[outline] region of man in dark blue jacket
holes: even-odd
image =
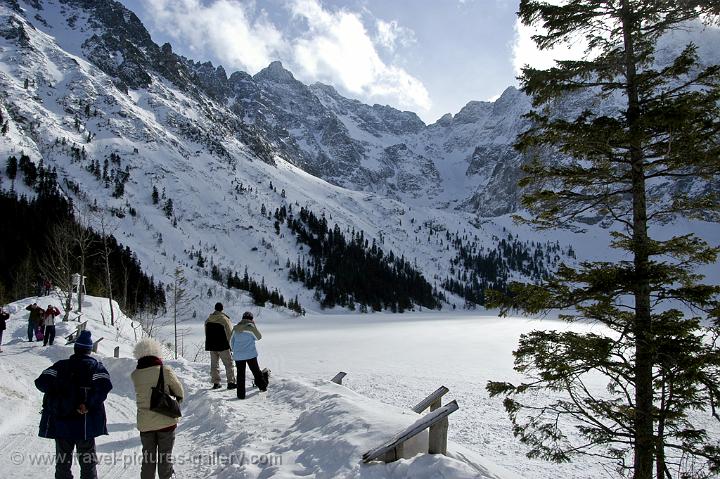
[[[97,479],[96,464],[95,437],[108,434],[104,402],[112,386],[109,375],[102,363],[90,356],[93,345],[90,331],[86,330],[81,332],[74,346],[75,353],[68,359],[59,361],[42,372],[35,382],[36,387],[45,394],[39,432],[40,437],[55,439],[56,445],[56,479],[73,479],[71,470],[73,450],[76,448],[81,471],[81,479]]]

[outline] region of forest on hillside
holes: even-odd
[[[0,190],[0,209],[3,213],[3,227],[0,236],[0,300],[4,302],[37,294],[39,282],[51,281],[57,288],[69,282],[68,277],[83,270],[87,278],[85,284],[88,295],[112,296],[127,314],[134,315],[142,311],[156,312],[165,306],[164,286],[146,274],[134,253],[126,246],[121,245],[109,231],[104,219],[99,227],[81,223],[74,213],[72,201],[62,194],[55,170],[44,167],[42,163],[35,165],[25,154],[18,159],[12,155],[6,162],[5,173],[11,181],[10,188]],[[30,198],[15,192],[15,181],[21,181],[36,194]],[[95,230],[107,228],[104,235]]]

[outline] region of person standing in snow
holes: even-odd
[[[238,378],[238,382],[237,395],[238,399],[245,399],[245,377],[246,363],[253,375],[255,383],[260,391],[266,391],[268,384],[267,377],[261,372],[257,358],[258,354],[256,349],[255,342],[263,337],[256,326],[251,312],[245,312],[242,317],[242,320],[234,327],[230,341],[237,370]]]
[[[172,461],[172,453],[178,419],[166,416],[150,410],[152,388],[156,386],[162,369],[166,392],[181,402],[184,396],[183,387],[172,369],[162,363],[162,345],[151,337],[139,340],[134,349],[134,357],[138,360],[137,367],[130,375],[136,392],[137,414],[137,428],[140,432],[143,453],[141,469],[141,479],[154,479],[156,468],[159,479],[170,479],[174,473]]]
[[[47,309],[43,312],[42,321],[45,329],[44,330],[43,346],[47,346],[48,344],[52,346],[56,335],[55,317],[59,315],[60,311],[55,307],[51,305],[48,305]]]
[[[220,389],[220,380],[219,361],[222,360],[225,368],[228,383],[226,388],[231,389],[236,389],[236,383],[234,365],[232,360],[229,341],[232,333],[232,326],[229,317],[223,311],[223,306],[220,302],[216,303],[214,312],[209,316],[205,323],[205,350],[210,352],[211,360],[211,380],[213,384],[213,389]]]
[[[33,342],[33,336],[36,332],[37,327],[41,324],[42,320],[43,309],[36,303],[34,303],[25,308],[30,314],[28,320],[28,326],[27,333],[29,342]]]
[[[59,361],[43,371],[35,381],[36,387],[44,394],[39,433],[40,437],[54,439],[56,446],[56,479],[72,479],[72,465],[73,451],[76,447],[82,479],[97,479],[96,467],[97,463],[95,437],[108,434],[104,404],[112,385],[109,374],[103,365],[90,355],[93,345],[92,337],[89,329],[80,333],[74,345],[74,353],[70,358]]]
[[[9,318],[10,317],[9,313],[4,310],[4,308],[0,307],[0,348],[2,345],[2,339],[3,333],[6,328],[6,322]],[[0,352],[2,352],[2,349],[0,349]]]

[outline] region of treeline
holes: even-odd
[[[249,292],[255,304],[259,306],[264,306],[268,302],[273,305],[285,307],[299,314],[306,314],[299,302],[297,296],[289,301],[286,301],[283,295],[276,289],[270,290],[265,284],[264,279],[259,283],[250,277],[246,269],[243,276],[239,277],[237,272],[227,275],[226,283],[228,288],[233,288],[243,290]],[[217,266],[213,266],[212,274],[213,278],[222,281],[222,274]]]
[[[527,280],[537,282],[547,278],[563,257],[576,257],[571,247],[563,251],[558,242],[553,243],[547,242],[522,241],[516,236],[509,235],[502,239],[494,237],[495,247],[479,246],[477,237],[471,240],[458,234],[452,235],[446,232],[446,241],[456,249],[457,255],[451,262],[451,275],[443,281],[442,287],[466,299],[466,307],[485,304],[485,291],[496,290],[509,295],[508,284],[513,275],[520,276]]]
[[[86,250],[83,255],[79,244],[69,243],[68,255],[71,271],[79,273],[81,257],[85,258],[86,289],[89,295],[108,296],[106,260],[109,267],[113,297],[127,314],[133,315],[141,311],[157,311],[165,306],[165,297],[163,285],[144,273],[137,258],[129,248],[118,243],[112,235],[106,237],[104,242],[101,235],[79,224],[73,214],[72,203],[62,195],[58,186],[56,172],[31,162],[24,154],[19,161],[12,157],[6,162],[5,174],[14,184],[18,170],[23,176],[23,182],[37,193],[33,199],[17,195],[13,188],[9,191],[0,190],[0,209],[3,213],[3,227],[0,236],[0,285],[6,299],[16,299],[36,294],[36,283],[44,276],[47,256],[52,249],[53,233],[60,227],[86,234]]]
[[[308,209],[302,208],[297,216],[289,215],[284,206],[275,212],[276,231],[284,221],[295,235],[298,242],[308,246],[309,257],[300,258],[293,264],[288,263],[290,280],[302,282],[307,288],[315,290],[315,297],[323,307],[343,306],[353,310],[357,306],[364,312],[371,308],[375,311],[386,309],[396,312],[403,312],[417,305],[432,309],[439,309],[444,298],[404,257],[396,257],[391,250],[386,254],[374,241],[370,244],[362,232],[351,231],[348,239],[337,225],[329,229],[325,216],[318,217]]]

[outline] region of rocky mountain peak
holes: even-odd
[[[267,81],[277,83],[293,83],[297,82],[293,75],[289,70],[285,69],[280,61],[273,61],[265,68],[256,74],[253,78],[256,82]]]
[[[445,127],[449,126],[452,124],[453,116],[451,113],[446,113],[432,125],[435,125]]]
[[[484,101],[469,101],[453,118],[453,122],[457,124],[474,123],[480,121],[489,115],[492,110],[493,103]]]

